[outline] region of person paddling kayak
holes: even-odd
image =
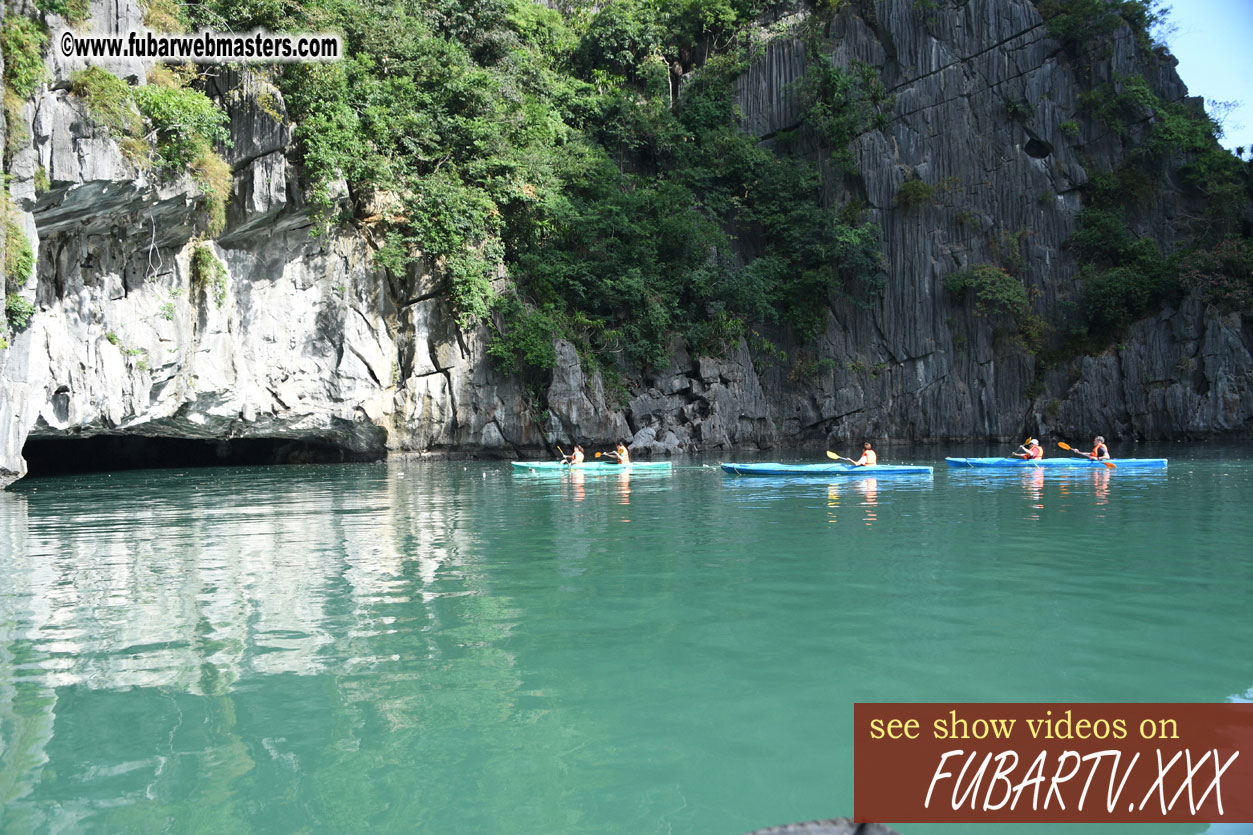
[[[1094,446],[1089,456],[1092,460],[1109,460],[1111,456],[1109,451],[1102,436],[1096,436],[1094,440]]]
[[[865,442],[863,446],[864,451],[862,455],[857,461],[853,462],[855,466],[873,466],[877,465],[877,454],[872,448],[871,442]]]
[[[582,445],[575,445],[572,452],[569,457],[568,463],[571,465],[579,465],[583,463],[585,458],[585,454]]]
[[[1043,450],[1037,439],[1029,438],[1018,449],[1013,456],[1028,460],[1039,460],[1043,458]]]
[[[625,465],[630,463],[630,458],[629,451],[622,441],[617,443],[615,451],[605,453],[605,455],[616,457],[619,464]]]

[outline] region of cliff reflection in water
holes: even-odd
[[[460,631],[460,640],[489,645],[509,630],[509,603],[499,597],[449,613],[441,608],[441,598],[477,596],[485,580],[467,556],[479,546],[478,534],[464,523],[482,484],[471,478],[444,494],[423,494],[398,466],[239,471],[158,472],[29,482],[27,493],[0,493],[0,570],[9,582],[0,604],[0,729],[5,757],[0,773],[0,802],[29,794],[54,753],[58,706],[66,697],[75,701],[74,724],[94,715],[112,769],[147,772],[155,784],[168,764],[149,749],[124,755],[129,716],[143,714],[145,725],[163,725],[170,739],[194,717],[229,738],[236,711],[233,693],[249,677],[313,677],[329,672],[346,684],[341,693],[318,710],[343,711],[355,700],[353,678],[369,673],[375,684],[370,697],[380,703],[395,728],[420,722],[411,700],[387,706],[388,676],[407,677],[406,663],[447,653],[446,631]],[[217,776],[251,768],[250,755],[223,750],[221,742],[200,756],[235,762]],[[288,684],[294,710],[327,697]],[[508,654],[496,652],[490,661],[507,678],[500,690],[513,689]],[[92,784],[104,778],[98,767],[78,777]],[[57,795],[56,783],[44,782],[40,790]],[[61,773],[77,758],[65,752]]]
[[[168,490],[170,475],[125,480],[97,477],[44,488],[61,490],[55,501],[31,502],[21,548],[29,558],[10,567],[15,592],[5,601],[37,601],[29,613],[0,612],[6,619],[30,624],[23,637],[45,653],[37,665],[47,687],[87,683],[94,687],[173,687],[195,693],[224,691],[245,672],[313,674],[339,663],[374,663],[387,659],[359,656],[343,644],[389,629],[378,607],[418,599],[431,602],[445,593],[473,593],[472,575],[455,569],[442,579],[439,570],[475,542],[476,533],[461,528],[457,500],[413,494],[407,481],[381,466],[357,469],[348,480],[341,469],[333,482],[319,479],[319,467],[295,476],[260,469],[246,481],[221,485],[210,470],[180,474],[179,489]],[[438,578],[457,587],[442,591],[431,588]]]
[[[62,820],[108,819],[113,805],[147,804],[151,795],[180,794],[149,823],[197,816],[196,792],[186,793],[188,777],[201,772],[227,808],[238,786],[308,779],[312,763],[330,764],[361,748],[423,772],[428,783],[439,783],[440,763],[421,758],[465,749],[456,741],[492,730],[542,747],[552,728],[530,727],[532,711],[514,650],[524,613],[509,591],[519,571],[546,573],[564,583],[583,576],[629,521],[632,475],[511,481],[507,470],[481,465],[395,463],[378,465],[133,472],[25,481],[19,491],[0,495],[0,571],[11,581],[0,601],[0,798],[7,826],[39,830]],[[449,814],[464,807],[451,790],[437,805],[414,797],[408,820]],[[474,766],[481,779],[510,783],[513,766]],[[343,806],[366,809],[371,793],[361,786]],[[530,544],[518,547],[518,519],[531,526]],[[90,758],[77,752],[84,739],[96,739]],[[104,799],[99,803],[82,800],[84,785]],[[351,774],[365,781],[371,772],[357,768]],[[354,811],[341,826],[359,825]],[[531,620],[549,615],[541,605]]]

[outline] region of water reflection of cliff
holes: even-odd
[[[48,687],[19,680],[17,672],[31,664],[30,643],[24,639],[22,625],[27,619],[15,610],[23,599],[14,587],[6,595],[0,595],[0,828],[7,829],[5,809],[14,801],[28,794],[40,776],[48,760],[46,748],[53,735],[53,711],[56,697]],[[28,538],[27,508],[24,496],[0,491],[0,574],[9,583],[19,583],[22,547]],[[28,613],[33,603],[21,607]]]
[[[246,746],[238,730],[242,681],[262,677],[283,682],[292,716],[344,717],[337,744],[350,744],[367,716],[396,730],[508,714],[518,683],[511,655],[498,647],[517,618],[507,597],[479,594],[490,583],[482,560],[483,484],[468,477],[454,488],[432,491],[434,480],[406,477],[403,465],[338,469],[325,481],[319,468],[250,473],[137,474],[42,483],[42,495],[0,494],[0,569],[10,587],[0,602],[0,801],[8,820],[37,829],[54,825],[45,812],[51,802],[63,824],[93,808],[74,799],[84,782],[98,786],[127,779],[164,786],[194,762],[221,764],[210,770],[223,798],[232,780],[259,767],[299,769],[310,752],[295,750],[281,731],[286,716],[272,716],[259,752],[253,731]],[[434,663],[464,664],[475,684],[472,696],[429,693],[414,685],[415,670]],[[206,732],[211,742],[178,755],[179,739]],[[64,747],[94,736],[102,743],[89,755]],[[59,759],[60,782],[43,779],[45,764]],[[41,804],[4,808],[36,789]],[[169,740],[170,752],[154,751],[154,740]],[[327,678],[341,683],[328,693]],[[80,763],[97,763],[77,774]]]
[[[462,496],[420,496],[414,482],[377,466],[348,481],[339,475],[334,482],[265,474],[245,486],[218,487],[209,475],[189,474],[183,490],[153,492],[94,483],[57,501],[32,503],[22,546],[14,548],[10,573],[15,593],[4,601],[26,601],[29,613],[0,613],[27,626],[24,638],[49,655],[40,665],[44,684],[55,687],[87,682],[96,687],[167,686],[194,692],[220,692],[246,672],[312,674],[348,660],[352,640],[389,632],[383,607],[416,599],[431,602],[444,593],[433,588],[442,567],[474,544],[475,533],[460,528]],[[455,579],[470,580],[466,572],[454,571]],[[469,593],[473,588],[461,586],[451,593]],[[381,659],[353,657],[354,664]]]

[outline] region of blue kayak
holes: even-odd
[[[934,468],[927,466],[885,465],[861,466],[834,463],[826,464],[785,464],[772,462],[747,464],[735,463],[721,463],[722,470],[736,475],[767,476],[800,476],[804,477],[857,476],[931,475]]]
[[[1059,457],[1031,460],[1012,458],[989,458],[985,457],[959,458],[949,457],[945,459],[948,466],[955,468],[1003,468],[1010,469],[1033,468],[1069,468],[1098,469],[1107,468],[1106,463],[1113,464],[1113,468],[1148,469],[1162,469],[1167,467],[1167,459],[1111,459],[1107,462],[1094,460],[1084,457],[1075,456],[1068,458]]]
[[[565,472],[574,471],[596,473],[610,473],[628,471],[653,470],[669,470],[673,467],[671,461],[651,462],[634,462],[624,465],[615,462],[587,461],[581,464],[573,465],[564,462],[544,461],[512,461],[512,467],[516,470],[544,472]]]

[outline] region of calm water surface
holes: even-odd
[[[644,833],[728,833],[852,812],[852,705],[858,701],[1218,701],[1253,698],[1253,449],[1177,446],[1134,450],[1172,458],[1168,471],[974,472],[937,469],[934,477],[833,482],[725,478],[712,459],[682,462],[673,472],[573,476],[515,475],[507,464],[473,462],[146,471],[22,481],[0,497],[0,831]],[[892,458],[930,464],[942,454],[926,448]],[[973,828],[901,825],[905,835]],[[1205,826],[1154,828],[1158,832],[1200,832]],[[1064,832],[1123,830],[1073,826]]]

